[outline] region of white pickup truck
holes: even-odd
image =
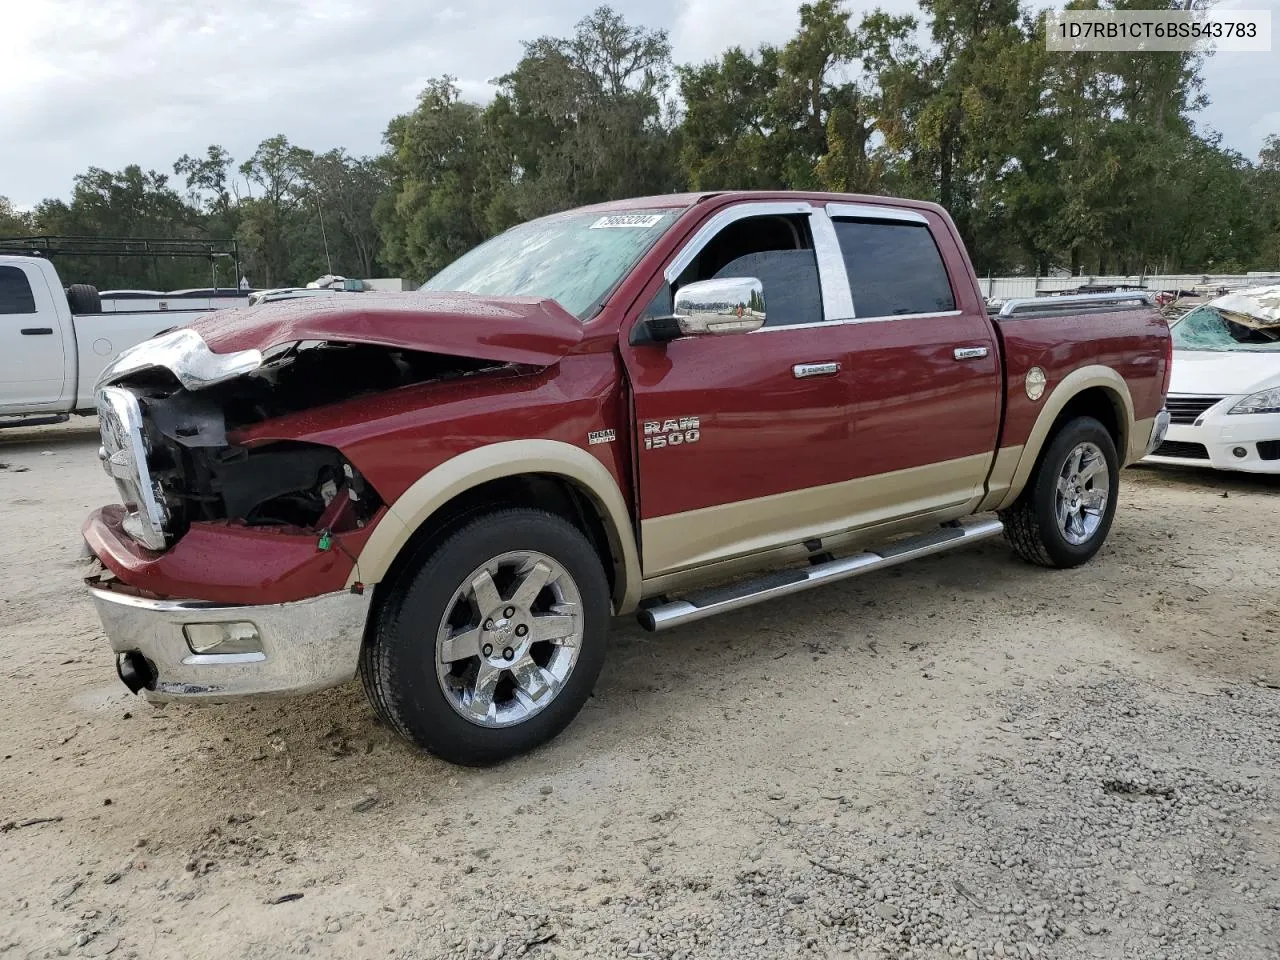
[[[62,421],[72,413],[94,414],[93,390],[100,373],[121,351],[170,328],[183,325],[210,308],[203,304],[198,308],[103,312],[99,293],[91,286],[79,284],[64,288],[52,262],[39,257],[0,255],[0,427]]]

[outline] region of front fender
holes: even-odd
[[[627,503],[613,476],[595,456],[567,442],[545,439],[522,439],[494,443],[471,449],[436,466],[409,487],[389,508],[359,555],[347,585],[358,581],[368,584],[380,582],[415,532],[450,501],[471,489],[494,480],[523,475],[547,475],[565,478],[587,495],[595,507],[609,537],[615,561],[615,614],[632,612],[640,600],[641,578],[638,549]]]

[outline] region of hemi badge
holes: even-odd
[[[614,429],[606,429],[602,430],[588,432],[588,438],[589,445],[594,445],[612,442],[616,440],[616,434]]]

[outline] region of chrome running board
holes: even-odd
[[[640,625],[649,631],[659,631],[825,584],[897,565],[915,559],[951,550],[1002,533],[1003,525],[999,519],[988,519],[939,529],[938,531],[893,542],[874,552],[865,552],[817,564],[806,569],[790,569],[775,571],[756,578],[692,593],[685,597],[641,610],[637,615]]]

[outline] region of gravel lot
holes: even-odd
[[[1280,481],[1146,469],[1126,471],[1112,540],[1095,562],[1074,572],[1048,572],[1022,565],[997,541],[655,636],[623,620],[595,697],[562,738],[535,754],[486,772],[456,769],[415,753],[375,723],[357,685],[277,705],[153,709],[120,688],[76,564],[79,519],[114,491],[95,460],[96,433],[84,423],[0,433],[0,521],[4,530],[0,601],[0,957],[272,958],[287,954],[372,958],[871,957],[1251,958],[1280,956],[1280,600],[1277,593]]]

